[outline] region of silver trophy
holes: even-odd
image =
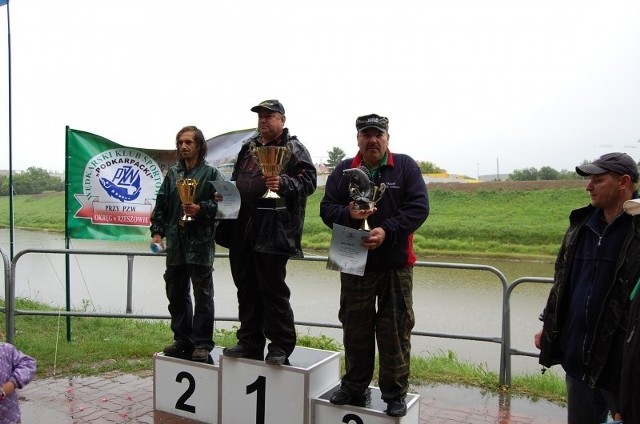
[[[383,195],[386,189],[386,184],[382,183],[378,186],[375,186],[371,179],[370,173],[366,167],[345,169],[342,174],[350,177],[349,190],[350,197],[354,202],[354,209],[359,210],[371,210]],[[366,218],[365,218],[360,226],[359,230],[370,231],[371,229]]]

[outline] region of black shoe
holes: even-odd
[[[290,365],[286,354],[282,351],[278,350],[269,351],[265,359],[265,363],[269,365]]]
[[[386,412],[388,416],[397,417],[401,417],[406,415],[407,410],[407,406],[404,399],[395,399],[387,402],[387,408]]]
[[[237,344],[231,347],[223,349],[223,355],[229,357],[240,358],[244,358],[258,360],[263,360],[263,351],[252,351],[243,346],[239,344]]]
[[[208,349],[202,348],[197,348],[193,350],[193,352],[191,358],[192,361],[209,363],[212,364],[213,362],[212,358],[210,358],[210,352]]]
[[[349,404],[349,405],[365,407],[371,402],[370,390],[368,387],[365,391],[355,395],[351,395],[340,389],[333,393],[329,401],[334,404],[339,405],[344,405]]]
[[[194,350],[194,347],[185,343],[176,341],[171,345],[167,346],[163,349],[163,353],[165,356],[183,359],[188,359],[188,360],[192,359],[192,355]]]

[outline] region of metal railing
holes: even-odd
[[[170,315],[134,314],[132,304],[134,257],[139,256],[160,256],[154,253],[65,249],[28,249],[18,252],[11,262],[0,246],[5,269],[5,308],[0,308],[6,315],[6,338],[9,343],[14,343],[15,333],[15,317],[21,315],[44,316],[67,316],[67,340],[70,340],[70,317],[126,318],[170,320]],[[127,256],[127,290],[126,313],[102,313],[71,310],[69,299],[69,272],[66,272],[66,310],[34,310],[16,309],[15,300],[15,271],[19,260],[27,254],[55,254],[70,255],[94,255]],[[488,272],[496,276],[502,292],[501,335],[489,336],[428,332],[413,330],[412,335],[419,336],[474,341],[500,344],[499,384],[509,386],[511,383],[511,357],[515,355],[537,357],[537,352],[522,351],[511,347],[510,300],[513,290],[522,283],[529,282],[550,284],[554,280],[550,278],[528,277],[520,278],[509,284],[504,274],[495,267],[478,264],[427,262],[417,261],[415,267],[442,268]],[[295,324],[303,326],[340,329],[342,325],[330,323],[296,321]],[[306,256],[303,261],[327,262],[327,256]],[[237,322],[238,317],[216,317],[216,321],[225,322]],[[217,253],[216,258],[228,258],[228,254]]]

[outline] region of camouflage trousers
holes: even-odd
[[[374,373],[376,346],[377,341],[379,360],[379,386],[384,401],[404,397],[408,390],[408,380],[410,368],[410,335],[415,323],[412,297],[413,267],[399,269],[368,271],[362,276],[341,273],[341,289],[339,319],[343,327],[343,341],[345,352],[346,372],[342,379],[341,389],[350,394],[355,395],[365,390],[371,382]]]

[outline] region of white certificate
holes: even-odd
[[[362,276],[364,274],[368,251],[366,247],[362,246],[362,238],[368,236],[368,232],[363,231],[335,224],[334,223],[332,234],[327,265],[327,269],[340,271],[349,274]]]
[[[218,209],[215,218],[218,219],[236,219],[239,213],[241,201],[239,192],[235,185],[235,182],[229,181],[215,181],[210,183],[213,185],[215,190],[223,196],[223,200],[218,203]]]

